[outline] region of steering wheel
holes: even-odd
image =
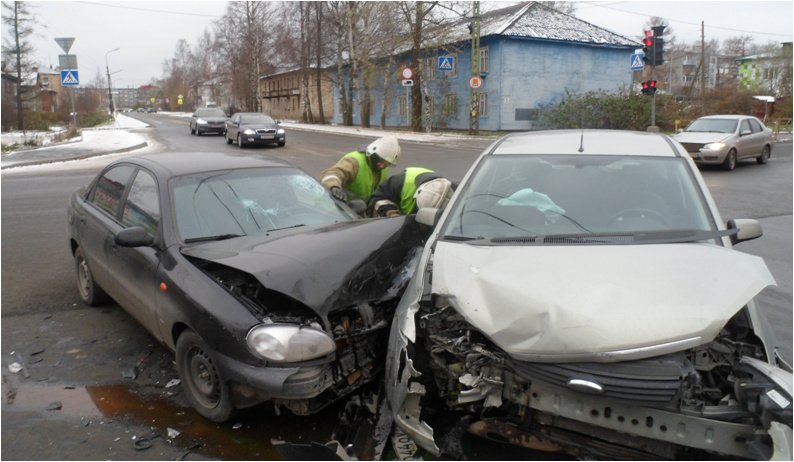
[[[628,208],[620,211],[612,216],[609,221],[612,222],[621,222],[628,218],[634,217],[646,220],[654,221],[668,227],[666,217],[659,212],[651,209],[639,207],[632,208]]]

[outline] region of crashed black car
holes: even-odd
[[[318,182],[296,167],[281,161],[208,153],[169,153],[124,158],[111,163],[86,187],[72,195],[68,210],[69,245],[74,258],[80,295],[87,305],[98,305],[112,298],[176,355],[176,367],[190,403],[202,416],[217,422],[228,420],[236,409],[271,400],[299,415],[311,414],[371,381],[383,367],[388,328],[398,296],[410,276],[404,272],[420,238],[408,218],[361,220],[347,207],[334,201]]]

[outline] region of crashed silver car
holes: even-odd
[[[510,135],[493,144],[471,168],[444,212],[421,208],[417,221],[436,225],[394,317],[386,369],[389,400],[397,426],[427,452],[461,458],[460,435],[464,432],[537,450],[557,452],[584,459],[701,459],[705,458],[792,459],[792,376],[790,366],[778,358],[770,326],[752,298],[775,281],[761,258],[732,250],[734,243],[762,236],[757,220],[737,219],[724,223],[697,168],[683,147],[663,134],[586,130],[537,132]]]

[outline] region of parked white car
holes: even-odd
[[[755,117],[738,115],[713,115],[699,118],[694,121],[682,131],[673,137],[681,143],[697,164],[720,164],[724,170],[733,170],[740,159],[754,158],[760,164],[766,164],[771,156],[772,140],[773,131]]]
[[[779,358],[771,327],[752,298],[775,281],[761,258],[732,250],[733,244],[762,236],[759,222],[748,218],[723,221],[696,165],[681,145],[664,134],[600,130],[515,133],[496,142],[476,161],[444,211],[420,208],[416,221],[435,226],[414,275],[398,307],[392,327],[386,371],[388,397],[396,424],[424,450],[462,460],[459,439],[463,431],[533,449],[563,453],[581,459],[702,459],[707,458],[788,459],[792,457],[792,368]]]

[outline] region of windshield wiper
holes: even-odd
[[[487,242],[504,244],[515,243],[520,243],[542,245],[587,244],[606,244],[611,245],[634,244],[653,244],[698,242],[732,235],[738,233],[737,229],[721,230],[707,230],[684,229],[680,230],[669,230],[597,233],[587,234],[563,234],[528,236],[493,237]]]
[[[455,235],[445,235],[441,238],[445,239],[443,240],[460,241],[482,240],[484,238],[480,237],[459,236]]]
[[[201,242],[206,241],[219,241],[238,237],[242,237],[244,235],[233,233],[227,233],[227,234],[190,238],[184,240],[185,243]]]
[[[296,228],[305,226],[305,224],[297,224],[295,225],[278,228],[269,229],[265,232],[269,232],[282,230]]]

